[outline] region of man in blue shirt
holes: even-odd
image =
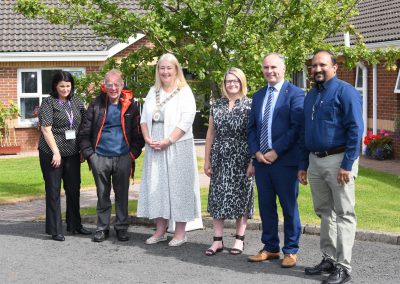
[[[304,103],[304,130],[300,138],[301,160],[298,175],[299,182],[307,185],[307,174],[310,183],[315,211],[321,220],[320,247],[323,254],[323,260],[317,266],[305,268],[305,275],[315,275],[323,273],[330,273],[329,277],[322,282],[331,284],[344,283],[350,280],[351,268],[350,264],[356,229],[355,200],[355,179],[358,169],[358,157],[363,130],[362,109],[362,98],[354,87],[336,77],[337,66],[336,59],[332,53],[321,49],[314,54],[311,70],[315,85],[306,97]]]

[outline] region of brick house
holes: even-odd
[[[11,10],[16,0],[6,0],[0,6],[0,101],[7,105],[9,100],[17,102],[21,115],[17,127],[17,143],[22,146],[23,151],[36,150],[39,132],[33,126],[33,110],[49,92],[49,81],[55,69],[63,69],[72,72],[76,75],[98,71],[107,58],[120,58],[144,45],[149,47],[153,45],[142,35],[130,39],[128,44],[123,44],[110,40],[103,42],[89,29],[84,26],[77,27],[72,31],[61,25],[49,25],[46,21],[39,19],[34,20],[28,19],[16,14]],[[338,77],[354,85],[362,93],[364,104],[364,120],[366,128],[376,132],[380,129],[395,132],[394,121],[400,117],[400,61],[398,61],[396,70],[387,71],[383,64],[367,64],[360,62],[355,70],[346,70],[339,65]],[[352,21],[356,28],[363,36],[367,47],[372,49],[377,48],[400,47],[400,3],[396,0],[364,0],[358,5],[360,13]],[[293,78],[295,83],[303,87],[306,85],[306,67],[304,72],[297,73]],[[341,44],[344,40],[343,34],[328,39],[334,44]],[[398,137],[394,144],[396,158],[400,159],[400,143]],[[130,10],[141,12],[140,8],[133,4],[125,4]],[[351,37],[350,44],[355,40]]]
[[[343,59],[338,55],[338,67],[337,77],[355,86],[363,98],[364,137],[369,129],[375,134],[382,129],[392,133],[394,150],[394,157],[400,160],[400,129],[395,129],[395,121],[400,119],[400,60],[397,60],[397,68],[394,70],[389,70],[385,68],[384,63],[374,64],[368,64],[364,62],[359,62],[356,68],[351,70],[346,69],[342,66]],[[400,48],[400,2],[397,0],[365,0],[358,3],[359,14],[352,19],[351,22],[359,33],[363,36],[365,45],[370,49]],[[310,74],[311,65],[311,61],[308,61],[303,71],[291,73],[293,83],[304,89],[309,85],[307,79]],[[340,33],[326,40],[334,45],[341,45],[346,44],[349,46],[354,43],[356,37]]]
[[[397,68],[389,70],[385,68],[384,63],[374,64],[368,64],[360,61],[354,70],[346,70],[339,65],[338,77],[354,85],[363,97],[365,136],[367,129],[377,133],[381,129],[394,133],[395,139],[394,144],[393,142],[395,158],[400,160],[400,129],[395,129],[395,121],[400,119],[400,60],[397,60]],[[358,6],[359,14],[352,19],[352,23],[364,38],[364,42],[369,49],[383,49],[391,47],[400,48],[400,2],[396,0],[364,0]],[[345,35],[341,34],[329,39],[330,43],[337,44],[342,43],[348,39],[351,45],[355,39],[352,35],[349,40]]]
[[[91,30],[84,26],[80,26],[71,31],[63,25],[51,25],[43,19],[27,19],[13,12],[14,0],[2,1],[0,8],[0,101],[7,106],[10,100],[14,101],[20,109],[20,117],[16,128],[17,144],[21,146],[22,151],[31,151],[37,149],[39,132],[33,125],[35,120],[34,113],[35,107],[39,106],[43,98],[49,95],[51,84],[51,79],[54,71],[62,69],[70,72],[77,76],[98,71],[108,58],[112,57],[118,59],[143,46],[151,47],[152,45],[143,35],[139,35],[135,38],[130,38],[127,44],[111,40],[101,41]],[[129,9],[140,12],[142,11],[134,4],[129,4]]]

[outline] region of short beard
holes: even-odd
[[[314,76],[314,81],[315,83],[320,85],[324,83],[325,83],[326,80],[324,79],[326,78],[324,73],[320,73],[316,74]],[[320,76],[320,74],[323,75],[323,79],[318,81],[316,78],[319,74]]]

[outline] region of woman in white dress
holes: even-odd
[[[185,229],[186,223],[199,217],[200,208],[197,163],[194,145],[192,126],[196,112],[196,106],[193,94],[184,77],[181,66],[175,56],[171,54],[163,54],[156,65],[155,85],[150,89],[145,101],[141,118],[141,127],[145,141],[145,157],[142,174],[137,213],[138,217],[145,217],[156,220],[156,232],[146,240],[146,244],[154,244],[168,240],[165,235],[169,219],[176,222],[175,230],[173,238],[167,245],[172,246],[179,246],[187,242]]]

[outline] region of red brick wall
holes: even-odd
[[[35,62],[33,63],[5,63],[0,66],[0,100],[3,104],[8,105],[10,100],[11,100],[17,103],[17,70],[20,68],[42,68],[59,66],[66,67],[85,67],[88,74],[99,70],[100,66],[97,62],[93,63],[83,62],[84,63],[74,62],[65,63],[67,62]],[[37,149],[40,132],[36,128],[16,127],[16,137],[17,145],[21,146],[21,151],[34,151]]]
[[[0,65],[0,100],[3,104],[8,105],[10,100],[12,100],[16,103],[17,91],[16,87],[17,81],[17,72],[16,68],[10,67],[1,67]]]
[[[117,58],[121,58],[126,57],[129,53],[137,51],[139,49],[144,46],[148,48],[152,48],[154,46],[152,42],[151,42],[145,37],[134,43],[118,53],[113,57]]]

